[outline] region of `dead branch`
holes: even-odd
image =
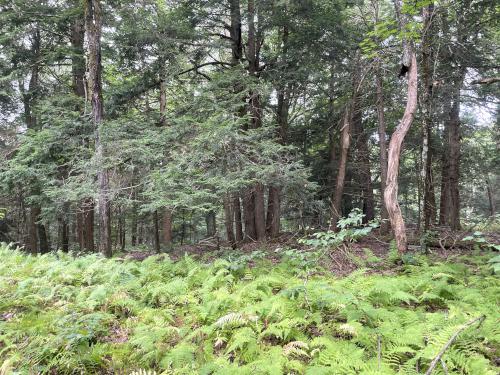
[[[426,375],[430,375],[436,366],[440,361],[442,357],[446,351],[454,342],[460,333],[478,321],[480,326],[486,317],[485,314],[481,316],[473,319],[468,322],[460,327],[460,329],[455,332],[448,341],[443,347],[435,358],[434,358],[425,374]]]

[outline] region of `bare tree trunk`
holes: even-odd
[[[224,219],[226,231],[226,236],[228,241],[232,248],[235,248],[236,244],[235,243],[235,238],[233,228],[233,215],[230,196],[227,194],[224,198],[223,204],[224,208]]]
[[[242,199],[243,203],[243,209],[245,229],[245,240],[256,241],[257,237],[255,225],[255,212],[254,195],[253,188],[249,188],[244,191]]]
[[[378,128],[380,155],[379,154],[380,163],[381,179],[380,186],[382,199],[381,206],[381,221],[380,230],[381,234],[387,234],[390,230],[390,222],[384,198],[384,194],[386,189],[387,169],[387,153],[386,130],[384,100],[382,75],[380,71],[380,62],[377,60],[376,68],[377,104]]]
[[[120,250],[123,251],[125,250],[126,242],[126,227],[125,214],[123,210],[120,210],[120,215],[118,220],[119,228],[119,240]]]
[[[423,116],[424,122],[422,128],[423,132],[422,159],[422,167],[421,176],[424,184],[423,188],[424,194],[424,230],[426,230],[434,223],[436,214],[436,206],[432,173],[432,146],[431,141],[432,137],[432,88],[433,83],[432,62],[433,58],[432,49],[432,20],[434,4],[430,4],[423,8],[424,24],[424,33],[422,43],[422,64],[424,92],[423,99]]]
[[[30,78],[27,93],[24,89],[24,82],[19,85],[22,94],[24,109],[25,121],[28,129],[35,129],[37,125],[36,115],[33,113],[32,108],[36,101],[39,79],[39,59],[41,47],[41,37],[38,27],[33,30],[31,52],[34,60],[31,66]],[[38,223],[41,210],[40,206],[37,204],[32,204],[30,208],[30,213],[28,221],[27,232],[28,238],[26,244],[30,252],[34,254],[42,250],[42,245],[45,245],[46,239],[41,240],[40,235],[41,233],[45,237],[45,231],[43,225]],[[32,193],[35,195],[39,193],[36,187]]]
[[[231,15],[230,36],[232,43],[231,50],[232,48],[232,61],[235,66],[242,57],[242,42],[241,23],[240,0],[230,0],[230,13]]]
[[[27,248],[31,254],[36,254],[38,251],[38,236],[37,225],[36,223],[38,219],[39,212],[38,207],[31,207],[30,212],[28,217],[27,232],[27,237],[28,239],[27,244]]]
[[[172,238],[173,240],[172,231],[172,213],[169,209],[165,209],[163,212],[163,241],[164,245],[168,248],[172,246]]]
[[[486,176],[486,180],[485,181],[488,199],[489,204],[490,216],[494,216],[496,211],[495,205],[495,201],[493,191],[492,185],[489,178],[489,174],[487,172]]]
[[[406,228],[398,201],[398,177],[401,148],[404,139],[413,121],[417,106],[417,96],[418,92],[417,81],[417,66],[415,52],[408,52],[410,60],[409,66],[407,66],[408,72],[408,79],[407,102],[405,111],[402,119],[393,134],[389,143],[388,160],[388,167],[386,185],[386,189],[384,195],[385,202],[396,241],[398,250],[401,254],[407,250]]]
[[[363,223],[367,223],[375,218],[374,200],[371,176],[368,142],[368,136],[363,127],[363,122],[360,104],[359,96],[355,94],[352,104],[352,125],[356,143],[356,158],[359,166],[356,174],[362,195]]]
[[[47,231],[45,227],[45,225],[38,223],[37,226],[37,230],[39,241],[39,249],[41,254],[49,253],[50,249],[49,242]],[[40,211],[39,210],[38,213],[38,217],[40,213]]]
[[[233,209],[234,217],[235,235],[235,239],[236,243],[239,243],[243,241],[243,236],[242,217],[240,199],[238,194],[235,194],[233,198]]]
[[[84,77],[85,73],[84,47],[85,29],[85,22],[83,18],[76,18],[72,26],[70,39],[72,48],[72,81],[73,91],[75,95],[86,100],[85,85]],[[77,213],[77,223],[78,241],[80,249],[84,249],[88,251],[94,251],[94,203],[92,198],[85,198],[78,204]],[[89,139],[85,139],[85,144],[88,146]],[[83,108],[77,108],[78,109],[83,115]]]
[[[95,149],[96,157],[100,166],[98,173],[98,191],[99,237],[99,247],[104,256],[108,257],[112,257],[111,238],[111,207],[109,187],[109,176],[107,168],[103,166],[105,153],[104,145],[101,138],[101,128],[103,120],[102,76],[101,55],[101,41],[102,19],[100,0],[86,0],[86,28],[88,44],[88,66],[89,86],[91,94],[92,113],[92,117],[95,130]]]
[[[274,238],[278,236],[280,231],[280,188],[273,186],[269,186],[268,204],[266,224],[266,230],[270,238]]]
[[[265,213],[264,192],[264,188],[262,184],[258,183],[255,187],[255,198],[254,196],[255,204],[255,226],[257,238],[258,241],[266,241],[266,232]]]
[[[460,120],[459,116],[460,108],[460,88],[457,88],[457,91],[454,96],[450,114],[449,131],[449,172],[448,176],[449,180],[450,203],[449,220],[450,228],[453,230],[459,230],[461,226],[460,223],[460,206],[459,183],[459,170],[460,148]]]
[[[282,144],[287,144],[288,140],[288,122],[290,102],[290,88],[283,77],[280,81],[277,88],[277,101],[276,116],[278,127],[278,141]],[[278,237],[280,230],[281,202],[280,196],[281,194],[281,190],[279,186],[269,186],[268,193],[268,202],[266,222],[266,229],[267,235],[271,238]],[[284,24],[282,32],[282,40],[281,63],[285,68],[287,65],[287,58],[289,31],[288,26]]]
[[[94,202],[92,198],[85,199],[82,207],[84,211],[83,212],[83,248],[88,251],[94,251]]]
[[[342,215],[341,205],[346,173],[347,161],[348,154],[350,143],[350,130],[351,124],[350,117],[351,115],[349,106],[347,106],[344,112],[341,131],[341,156],[337,176],[335,190],[332,198],[330,231],[338,231],[337,225],[338,221]]]
[[[246,202],[246,195],[244,199],[244,209],[245,215],[249,217],[253,216],[254,223],[252,228],[249,221],[249,228],[253,233],[247,233],[247,237],[252,237],[259,241],[265,241],[266,237],[266,231],[264,197],[264,190],[262,185],[258,183],[253,188],[252,194],[248,195],[254,202]],[[254,0],[249,0],[247,17],[248,23],[248,35],[247,48],[246,52],[248,61],[248,71],[250,76],[257,77],[257,72],[259,68],[259,52],[261,45],[261,41],[255,27],[255,4]],[[255,91],[250,93],[249,103],[250,121],[249,127],[252,129],[260,128],[262,124],[262,112],[260,94]],[[253,214],[245,211],[252,208]],[[245,224],[247,224],[247,220],[245,217]]]
[[[62,249],[66,253],[69,249],[69,227],[67,218],[65,218],[63,213],[63,216],[59,218],[58,223],[59,221],[59,238],[58,240],[59,244],[58,248]]]
[[[209,237],[214,237],[216,234],[216,216],[215,211],[211,210],[210,211],[206,213],[205,219],[206,223],[206,236]]]
[[[154,249],[156,253],[160,253],[160,244],[159,229],[159,225],[158,212],[156,209],[153,213],[153,226],[154,230],[153,237],[153,243]]]
[[[448,119],[451,106],[451,97],[447,94],[445,94],[444,105],[443,103],[444,131],[443,138],[444,142],[443,147],[443,151],[441,155],[441,175],[440,198],[439,221],[439,225],[443,226],[447,224],[450,206],[449,173],[449,123]]]

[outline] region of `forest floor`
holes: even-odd
[[[383,264],[388,258],[396,256],[391,250],[390,236],[372,233],[337,249],[326,253],[329,257],[322,257],[320,262],[322,266],[328,269],[337,276],[345,276],[359,268],[367,267],[371,268],[371,272],[386,272]],[[275,264],[280,262],[282,250],[295,249],[306,252],[314,250],[300,243],[298,235],[291,233],[284,233],[279,237],[266,243],[254,242],[247,242],[242,244],[235,250],[231,250],[229,244],[223,242],[218,243],[213,239],[201,241],[197,244],[178,246],[171,251],[166,252],[171,259],[177,260],[187,255],[203,261],[213,261],[230,252],[239,255],[249,255],[257,251],[263,254],[265,258]],[[420,234],[416,231],[408,231],[409,249],[410,254],[424,252],[435,260],[448,261],[468,255],[477,254],[478,244],[474,241],[465,242],[461,240],[467,236],[474,237],[471,231],[450,232],[445,230],[435,231],[435,236],[427,241],[426,251],[423,251]],[[150,256],[158,255],[154,252],[137,250],[122,254],[126,259],[143,260]],[[500,232],[489,231],[481,234],[486,243],[500,245]]]
[[[185,374],[242,375],[317,374],[422,374],[430,369],[434,359],[439,366],[432,373],[496,375],[500,364],[500,277],[493,272],[494,261],[500,262],[498,252],[488,246],[451,249],[446,246],[431,248],[429,254],[417,252],[401,257],[379,237],[369,236],[359,242],[320,253],[300,247],[294,248],[290,238],[266,247],[249,245],[238,251],[209,249],[201,246],[179,248],[169,254],[134,252],[108,260],[97,254],[77,256],[60,252],[33,257],[0,244],[0,374],[145,374]],[[437,357],[444,347],[444,356]]]

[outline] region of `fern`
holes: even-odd
[[[462,333],[442,358],[449,374],[496,374],[494,359],[500,355],[500,329],[497,321],[500,280],[487,268],[489,255],[465,258],[463,264],[458,261],[436,263],[430,258],[417,259],[419,264],[405,264],[388,276],[367,273],[366,269],[358,270],[347,277],[338,279],[319,269],[306,275],[286,261],[271,267],[257,256],[235,256],[205,264],[186,256],[175,263],[167,257],[151,257],[142,262],[108,260],[96,255],[77,257],[66,254],[49,254],[37,258],[0,246],[0,362],[14,373],[110,373],[125,374],[134,373],[198,374],[421,374],[454,332],[472,316],[486,315],[484,324]],[[252,268],[247,264],[258,259]],[[434,374],[444,373],[440,367]]]

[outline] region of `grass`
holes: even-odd
[[[97,255],[77,257],[62,253],[39,256],[29,256],[3,246],[0,250],[0,360],[6,373],[20,374],[41,373],[60,374],[129,373],[143,369],[169,374],[423,374],[432,360],[454,332],[471,319],[484,315],[485,321],[465,330],[443,356],[443,361],[433,373],[444,374],[444,365],[448,374],[496,374],[495,360],[500,356],[500,328],[498,311],[500,292],[499,278],[493,274],[486,261],[494,255],[471,256],[449,263],[439,263],[418,255],[389,276],[359,270],[344,278],[336,278],[326,271],[303,267],[303,255],[293,251],[277,265],[259,256],[232,256],[230,260],[222,259],[206,264],[188,257],[175,262],[162,255],[148,258],[142,262],[119,259],[104,259]]]

